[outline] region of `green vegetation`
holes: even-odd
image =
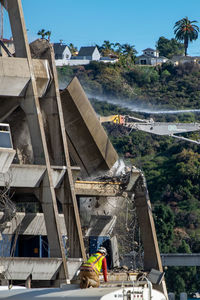
[[[67,85],[74,76],[78,77],[81,83],[88,94],[108,97],[118,99],[125,99],[131,102],[148,105],[150,108],[153,104],[173,108],[183,108],[190,107],[195,108],[199,107],[200,87],[200,69],[198,64],[187,63],[177,66],[167,63],[156,67],[135,65],[133,61],[121,60],[115,64],[107,64],[93,61],[88,65],[84,66],[72,67],[67,66],[58,68],[59,80]]]
[[[156,45],[157,50],[159,50],[159,55],[162,56],[166,57],[169,59],[170,59],[175,55],[183,55],[184,51],[184,45],[179,42],[175,39],[173,38],[170,40],[162,36],[163,37],[160,37]]]
[[[160,248],[162,253],[173,252],[189,252],[196,253],[200,252],[200,145],[193,144],[167,137],[152,135],[142,132],[128,130],[116,124],[106,124],[105,128],[108,133],[113,144],[120,156],[124,158],[128,165],[135,165],[144,171],[147,181],[150,197],[153,207],[158,238]],[[93,62],[86,66],[58,68],[59,80],[66,85],[74,76],[78,77],[87,93],[91,95],[96,95],[103,98],[115,99],[120,105],[124,101],[136,105],[143,105],[148,108],[161,107],[174,109],[199,108],[200,90],[200,65],[186,63],[177,67],[167,63],[156,67],[134,65],[134,59],[126,60],[120,59],[116,65]],[[199,268],[195,267],[174,268],[170,267],[166,271],[168,290],[177,292],[184,291],[191,293],[198,291],[200,282],[199,273]],[[127,109],[119,106],[96,100],[94,96],[90,101],[99,115],[120,114],[133,114]],[[153,116],[155,121],[172,122],[194,122],[200,119],[200,114],[185,113],[178,115],[173,114]],[[186,134],[184,136],[199,140],[199,132]],[[134,116],[145,118],[144,114],[134,113]],[[184,51],[177,44],[177,51]],[[171,44],[176,45],[174,39]],[[171,55],[171,50],[167,53]]]

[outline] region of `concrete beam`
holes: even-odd
[[[8,258],[4,257],[0,259],[0,266],[4,270],[3,274],[7,280],[26,280],[32,274],[32,280],[55,280],[58,273],[62,264],[62,258],[32,258],[12,257]],[[73,279],[74,275],[80,266],[83,260],[79,259],[68,259],[67,262],[69,270],[69,279]]]
[[[44,165],[26,165],[12,164],[10,167],[9,171],[4,176],[0,176],[0,186],[5,186],[7,180],[8,181],[9,181],[10,186],[12,187],[21,188],[19,187],[28,188],[35,188],[39,187],[42,180],[45,172],[46,170],[46,166]],[[66,171],[66,167],[52,166],[51,167],[52,176],[53,184],[54,188],[59,188],[63,180]],[[74,181],[75,181],[80,170],[80,168],[78,167],[71,167],[71,168],[73,175]],[[1,157],[1,152],[3,156],[3,150],[1,151],[0,149],[0,159]],[[0,164],[0,169],[1,167],[1,162]]]
[[[178,253],[172,253],[168,254],[161,254],[162,264],[164,266],[200,266],[200,253],[189,254],[183,253],[184,254]]]
[[[29,70],[28,60],[24,58],[4,58],[0,57],[0,96],[23,97],[25,94],[27,86],[31,78],[30,69]],[[34,59],[33,62],[34,76],[35,74],[37,88],[39,97],[42,97],[45,93],[47,89],[49,83],[51,79],[51,75],[49,66],[47,60]]]
[[[28,51],[29,53],[28,40],[26,32],[26,28],[23,13],[22,7],[21,0],[4,0],[2,3],[7,10],[8,12],[11,28],[15,49],[15,56],[18,57],[26,58],[27,57],[27,53]],[[28,56],[29,56],[29,54],[28,52]]]
[[[75,220],[73,232],[77,233],[78,238],[76,241],[77,249],[80,246],[81,251],[83,259],[86,260],[86,256],[83,238],[81,227],[80,219],[77,202],[74,186],[74,182],[72,173],[71,168],[71,162],[69,152],[65,126],[63,114],[63,109],[60,97],[56,66],[55,65],[55,56],[53,46],[46,41],[46,49],[44,52],[44,44],[41,50],[40,46],[42,45],[41,40],[37,40],[36,42],[31,44],[32,56],[35,53],[41,57],[44,57],[48,59],[50,64],[53,77],[52,85],[50,91],[47,96],[50,98],[51,105],[57,106],[57,109],[54,109],[57,118],[53,117],[56,127],[48,126],[50,130],[50,135],[47,134],[47,138],[50,136],[52,141],[51,140],[51,144],[54,148],[54,151],[50,151],[50,148],[48,148],[49,152],[49,163],[51,163],[51,153],[56,159],[55,150],[55,133],[61,135],[61,140],[57,139],[58,151],[61,149],[65,163],[66,167],[66,172],[64,176],[64,181],[65,189],[67,190],[65,198],[65,203],[71,201],[73,205],[74,215],[74,220]],[[52,119],[52,114],[51,110],[50,113],[43,107],[45,110],[44,112]],[[68,222],[68,217],[65,213],[65,209],[64,211],[66,226]],[[54,133],[55,128],[60,129]],[[39,46],[40,50],[38,52],[37,50]],[[47,126],[48,124],[48,117],[47,119]],[[49,145],[47,141],[47,148]],[[47,131],[46,129],[46,135]],[[60,164],[63,165],[63,163]]]
[[[5,226],[2,232],[4,234],[12,235],[13,234],[17,231],[20,235],[32,235],[36,236],[39,235],[46,236],[47,234],[45,222],[43,213],[16,213],[16,214]],[[59,214],[59,219],[61,231],[62,236],[66,236],[67,234],[64,218],[63,214]],[[0,223],[4,215],[3,212],[0,212]]]
[[[102,196],[113,197],[122,195],[122,193],[121,184],[119,183],[105,182],[85,181],[76,181],[75,184],[75,190],[77,195],[84,196]]]
[[[13,160],[15,155],[16,151],[12,149],[0,148],[0,173],[4,173],[4,175],[7,171],[8,173],[8,171]]]
[[[69,146],[70,154],[72,154],[74,159],[82,168],[82,174],[85,176],[96,174],[96,173],[109,170],[114,164],[118,158],[118,156],[111,143],[106,133],[100,123],[86,95],[77,78],[74,78],[66,89],[61,92],[61,98],[65,125]]]
[[[163,269],[160,254],[156,233],[152,210],[148,192],[145,179],[142,173],[141,174],[135,183],[134,188],[134,196],[137,215],[143,244],[144,252],[144,271],[150,271],[152,268],[163,272]],[[160,285],[155,285],[156,288],[165,294],[165,295],[168,300],[166,285],[164,279]]]

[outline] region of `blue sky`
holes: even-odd
[[[71,42],[79,48],[82,46],[89,46],[97,44],[101,45],[105,39],[111,42],[127,43],[134,45],[139,54],[144,49],[148,47],[155,48],[155,44],[159,37],[163,36],[169,39],[174,38],[173,27],[176,21],[187,16],[191,20],[197,20],[200,27],[200,0],[170,0],[166,1],[158,0],[123,0],[100,0],[102,1],[93,0],[22,0],[26,25],[30,42],[37,38],[37,31],[43,28],[52,32],[51,41],[58,42],[61,38],[66,45]],[[190,44],[188,50],[189,55],[200,55],[200,35],[198,40]],[[10,37],[8,18],[5,16],[4,29],[5,34],[4,37]]]

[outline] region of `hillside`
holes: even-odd
[[[195,144],[185,142],[168,137],[161,137],[142,132],[126,130],[118,125],[107,124],[105,127],[119,155],[125,159],[127,164],[135,165],[144,171],[146,177],[151,200],[153,204],[156,227],[161,252],[165,253],[172,252],[179,252],[196,253],[200,251],[200,146]],[[113,104],[96,100],[94,94],[100,99],[115,99],[115,104],[125,102],[132,104],[155,109],[161,108],[180,109],[198,109],[200,92],[200,65],[186,64],[178,67],[168,64],[157,67],[146,67],[124,64],[111,65],[93,62],[89,65],[77,67],[63,67],[58,69],[60,83],[66,85],[74,76],[78,77],[86,91],[90,96],[91,101],[97,113],[101,115],[118,114],[133,114],[133,112]],[[169,291],[186,291],[191,293],[197,291],[200,280],[198,273],[199,268],[193,267],[188,268],[167,268],[166,275]],[[149,115],[134,113],[134,116],[145,118],[153,117],[156,121],[185,122],[192,122],[200,120],[200,115],[196,113]],[[199,133],[186,134],[184,135],[199,140]]]

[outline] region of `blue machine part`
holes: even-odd
[[[45,257],[50,257],[50,250],[49,248],[47,236],[39,236],[39,256],[40,258]]]
[[[103,245],[104,242],[110,239],[108,236],[90,236],[89,239],[89,253],[90,255],[96,252],[99,247]]]
[[[12,148],[12,143],[11,139],[10,132],[4,131],[6,132],[0,131],[0,147],[3,148]]]
[[[11,235],[6,234],[2,234],[2,240],[0,240],[0,256],[3,257],[10,257],[10,256],[12,241],[13,236]]]

